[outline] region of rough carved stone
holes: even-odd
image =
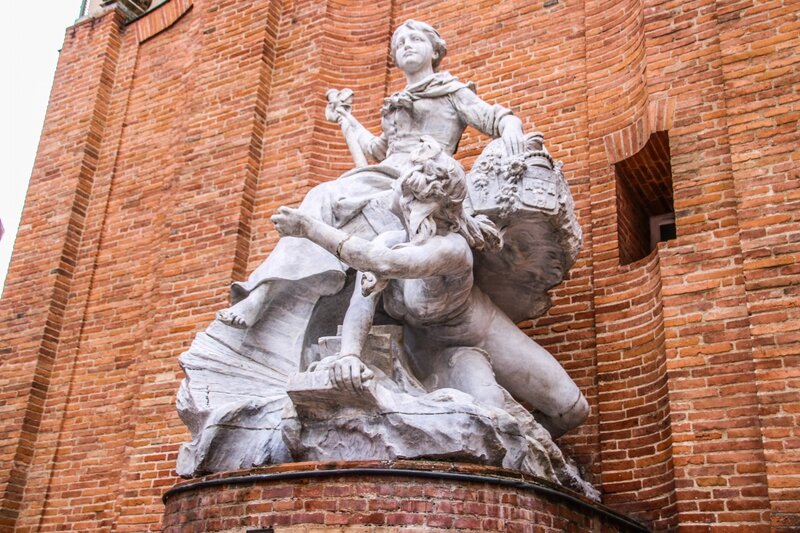
[[[233,306],[224,310],[180,358],[186,377],[178,394],[178,411],[194,438],[181,449],[177,472],[189,476],[294,460],[434,458],[504,466],[540,476],[594,498],[598,495],[578,474],[552,440],[582,422],[589,410],[583,395],[552,356],[516,328],[513,322],[542,315],[550,305],[547,291],[563,279],[580,250],[581,235],[562,168],[545,149],[541,133],[524,136],[519,119],[500,106],[492,106],[478,98],[472,87],[443,72],[433,72],[446,52],[444,41],[427,25],[411,21],[400,27],[392,38],[392,54],[409,82],[407,88],[385,99],[382,135],[373,137],[352,115],[352,91],[329,91],[326,117],[340,124],[357,167],[353,171],[311,190],[298,210],[283,208],[272,218],[283,239],[247,282],[233,285]],[[467,176],[452,157],[466,123],[494,137]],[[537,408],[533,415],[522,407],[519,399]]]
[[[367,349],[361,357],[376,375],[362,393],[339,389],[332,383],[327,372],[316,371],[297,373],[290,378],[287,389],[291,403],[282,416],[284,440],[292,456],[316,461],[347,460],[358,457],[382,460],[409,459],[433,459],[495,465],[520,471],[553,481],[594,499],[600,499],[597,491],[582,479],[576,467],[565,458],[547,431],[506,392],[502,408],[479,405],[472,396],[455,389],[438,389],[428,392],[410,371],[402,341],[402,328],[398,326],[376,326],[371,329]],[[326,353],[333,355],[337,351],[337,338],[329,338]]]

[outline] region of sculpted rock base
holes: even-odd
[[[182,355],[180,361],[186,377],[179,390],[177,400],[178,413],[192,433],[193,440],[181,446],[176,469],[178,474],[185,477],[291,461],[291,457],[283,442],[281,432],[281,415],[288,401],[285,391],[285,384],[290,369],[275,366],[281,360],[273,361],[271,367],[261,362],[261,356],[248,352],[248,334],[215,321],[206,331],[197,335],[189,350]]]
[[[469,395],[454,389],[439,389],[429,393],[408,369],[400,326],[373,326],[363,358],[375,375],[362,392],[335,390],[324,367],[308,372],[294,373],[288,368],[269,368],[248,351],[248,334],[217,322],[198,336],[180,361],[187,376],[178,394],[178,411],[195,438],[181,447],[177,468],[179,474],[186,477],[294,461],[432,459],[498,466],[531,474],[571,489],[597,501],[599,492],[581,478],[577,468],[563,455],[547,431],[506,392],[503,409],[480,405]],[[339,350],[339,337],[320,338],[319,345],[322,357]]]
[[[381,460],[410,459],[431,459],[499,466],[534,475],[564,486],[597,500],[600,496],[591,485],[582,480],[576,468],[567,461],[546,430],[506,392],[503,409],[480,405],[469,395],[457,390],[446,388],[427,392],[408,370],[402,350],[402,328],[397,326],[378,326],[371,330],[369,347],[384,346],[394,355],[390,368],[386,368],[387,350],[370,349],[362,357],[376,375],[362,391],[339,390],[334,387],[325,368],[298,374],[290,378],[287,391],[291,402],[284,414],[283,427],[284,442],[295,459],[317,461],[362,459]],[[335,346],[335,339],[328,339],[327,346]]]

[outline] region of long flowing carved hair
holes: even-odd
[[[395,186],[399,191],[399,205],[409,222],[409,238],[410,244],[422,243],[437,234],[438,230],[445,227],[450,231],[461,234],[471,247],[480,250],[495,251],[502,248],[503,242],[497,227],[484,215],[472,216],[463,209],[467,193],[466,177],[462,166],[451,157],[445,154],[435,140],[423,136],[421,149],[416,151],[417,166],[397,180]]]

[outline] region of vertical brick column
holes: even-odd
[[[339,125],[328,122],[324,117],[324,94],[327,88],[340,89],[347,87],[354,90],[354,112],[364,126],[374,134],[379,134],[382,102],[386,90],[387,78],[388,37],[392,30],[390,26],[391,0],[369,1],[363,0],[327,0],[320,53],[322,59],[318,76],[317,92],[312,107],[314,123],[314,141],[311,147],[311,178],[317,182],[335,178],[354,167],[353,160],[345,145]]]
[[[662,312],[660,264],[656,253],[608,277],[610,290],[601,292],[595,300],[596,307],[599,362],[600,428],[604,503],[649,523],[658,531],[675,526],[676,508],[670,417],[666,372],[664,325]]]
[[[772,527],[777,531],[800,530],[800,289],[800,238],[800,153],[797,148],[800,143],[800,92],[798,88],[800,81],[800,37],[796,4],[721,1],[716,3],[720,29],[720,42],[732,167],[743,256],[744,279],[755,370],[755,382],[760,406],[759,419],[765,454]]]
[[[646,20],[648,44],[648,81],[652,92],[663,92],[676,101],[675,119],[669,133],[678,238],[660,249],[667,365],[679,523],[688,530],[705,530],[709,523],[758,531],[768,529],[769,518],[763,450],[760,435],[752,347],[747,309],[734,184],[732,176],[722,72],[714,66],[722,60],[715,1],[701,0],[678,7],[664,2],[649,2]]]
[[[99,150],[105,133],[109,101],[120,45],[120,21],[116,13],[110,12],[98,19],[90,20],[69,29],[60,56],[41,140],[0,311],[4,327],[0,335],[0,357],[4,361],[0,385],[2,424],[0,431],[0,528],[11,531],[19,513],[29,466],[33,456],[46,399],[71,297],[72,285],[78,251],[85,229],[86,215],[95,181]]]
[[[174,389],[180,377],[176,358],[191,338],[191,329],[201,327],[227,298],[227,283],[245,258],[249,244],[249,218],[260,160],[264,113],[268,99],[280,2],[263,2],[247,7],[215,4],[191,6],[187,1],[173,1],[125,29],[125,60],[114,97],[113,138],[105,146],[99,171],[110,179],[104,211],[98,214],[100,249],[82,251],[81,260],[90,273],[87,299],[76,318],[80,324],[73,354],[65,351],[59,379],[64,393],[48,399],[53,408],[51,445],[39,451],[42,481],[31,488],[28,527],[53,528],[65,522],[88,530],[115,529],[137,531],[159,525],[161,487],[172,483],[176,446],[187,438],[174,410]],[[73,457],[93,457],[75,474]],[[54,515],[47,512],[48,497],[60,511]]]
[[[329,123],[324,118],[326,90],[348,88],[354,90],[353,114],[374,134],[380,133],[380,110],[386,87],[386,61],[390,28],[391,2],[387,0],[376,2],[345,2],[338,0],[315,2],[303,0],[289,4],[284,15],[278,45],[280,52],[276,57],[270,103],[267,110],[263,162],[260,172],[259,187],[254,208],[253,243],[247,273],[256,268],[278,240],[269,218],[279,206],[299,203],[311,187],[321,182],[337,178],[341,173],[352,168],[353,164],[338,125]]]
[[[159,229],[157,263],[152,265],[152,315],[145,323],[147,328],[141,354],[133,363],[129,373],[133,382],[129,436],[132,447],[124,455],[119,494],[115,503],[116,531],[139,531],[158,528],[161,510],[160,494],[173,480],[177,446],[189,438],[175,411],[174,392],[181,375],[176,359],[191,341],[194,332],[206,326],[216,311],[227,304],[229,282],[243,274],[249,252],[253,206],[262,159],[266,110],[270,100],[277,37],[282,17],[282,1],[254,2],[195,2],[190,12],[173,27],[142,43],[142,58],[148,60],[137,76],[138,96],[145,99],[161,81],[174,76],[163,97],[174,110],[161,147],[151,146],[150,151],[163,168],[155,171],[164,180],[157,209],[163,229]],[[162,136],[142,122],[142,138]],[[156,114],[161,106],[143,102],[137,108]],[[148,23],[148,17],[159,15],[157,10],[135,24]],[[128,142],[137,144],[133,134]]]
[[[665,370],[665,340],[661,299],[660,263],[655,254],[625,267],[620,267],[616,181],[612,164],[632,156],[643,148],[655,126],[649,117],[650,99],[647,83],[647,58],[644,6],[639,0],[605,3],[586,2],[588,105],[594,285],[602,481],[604,502],[647,522],[657,529],[668,529],[676,524],[669,402]]]
[[[105,225],[108,218],[111,195],[114,188],[114,174],[131,83],[137,59],[137,48],[124,31],[120,36],[120,48],[107,111],[106,131],[100,144],[95,182],[86,215],[85,230],[78,250],[69,306],[66,311],[61,339],[56,356],[38,440],[23,499],[24,504],[17,525],[18,531],[36,531],[67,522],[74,523],[69,510],[72,500],[65,497],[61,502],[67,502],[58,513],[49,513],[49,521],[44,514],[53,507],[51,499],[60,499],[58,487],[63,483],[69,486],[61,488],[78,498],[85,497],[85,492],[92,492],[98,482],[90,477],[82,479],[69,476],[69,469],[75,456],[81,457],[83,450],[73,450],[71,432],[76,429],[86,431],[85,414],[96,411],[99,396],[86,390],[78,376],[87,374],[96,381],[97,370],[78,357],[83,347],[100,332],[105,332],[104,321],[93,323],[87,318],[93,295],[96,299],[96,269],[101,248],[107,235]],[[88,394],[91,399],[89,406],[75,408],[72,395]],[[96,452],[100,442],[83,436],[84,446]],[[111,377],[106,365],[106,373],[98,387],[107,388]],[[89,360],[101,366],[107,363],[101,358]],[[118,470],[117,465],[109,461],[108,469]],[[103,425],[99,423],[98,432],[103,433]],[[106,437],[104,445],[110,444]],[[80,422],[76,424],[76,414]]]
[[[103,142],[98,169],[100,181],[90,209],[87,234],[80,253],[75,304],[69,311],[72,318],[68,340],[60,354],[52,393],[48,398],[46,442],[36,450],[36,478],[26,492],[27,507],[19,523],[22,530],[45,531],[66,527],[98,531],[107,530],[117,522],[116,505],[135,418],[134,406],[139,381],[136,363],[145,356],[157,302],[153,300],[154,274],[165,233],[163,196],[170,174],[175,172],[174,159],[169,158],[181,131],[177,117],[181,106],[166,103],[176,99],[176,91],[167,89],[188,62],[184,47],[169,55],[141,55],[136,32],[128,26],[123,34],[123,45],[109,113],[109,134]]]

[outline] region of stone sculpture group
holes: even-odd
[[[178,411],[194,438],[180,449],[178,473],[189,476],[292,461],[421,458],[489,464],[528,472],[595,498],[597,494],[552,441],[583,422],[589,407],[582,393],[554,357],[518,329],[514,322],[543,315],[551,305],[547,291],[563,279],[581,248],[581,234],[561,166],[547,152],[542,134],[524,135],[521,121],[507,109],[481,100],[473,87],[437,69],[447,50],[443,38],[428,24],[409,20],[396,30],[391,41],[391,55],[406,77],[407,87],[384,100],[381,135],[373,136],[351,114],[352,91],[328,91],[327,119],[339,123],[357,168],[310,191],[297,209],[281,207],[271,220],[282,237],[272,253],[245,282],[232,286],[233,304],[197,337],[180,361],[186,376],[178,395]],[[493,137],[468,174],[453,156],[466,125]]]

